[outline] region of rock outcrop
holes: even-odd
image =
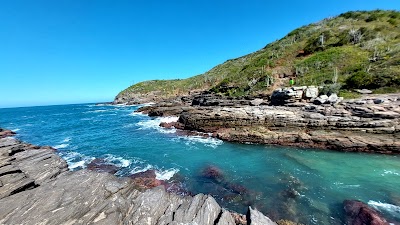
[[[379,212],[370,207],[366,204],[360,201],[354,200],[345,200],[343,203],[346,216],[347,224],[350,225],[363,225],[367,224],[374,225],[389,225],[389,223],[381,216]]]
[[[218,101],[217,96],[206,95],[197,97],[206,99],[193,101],[195,104],[191,106],[182,103],[179,105],[176,101],[174,106],[166,107],[166,103],[156,104],[146,111],[150,115],[170,115],[179,116],[179,121],[172,124],[162,124],[163,127],[174,127],[178,129],[208,133],[213,133],[214,137],[233,142],[270,144],[344,151],[370,152],[390,154],[400,154],[400,94],[384,95],[371,95],[360,99],[341,101],[337,95],[333,94],[324,98],[320,104],[314,104],[315,99],[309,102],[291,102],[283,106],[265,105],[267,100],[252,99],[246,100],[244,104],[239,104],[238,100],[233,100],[229,105],[225,97],[219,104],[214,104]],[[313,87],[307,87],[304,92],[314,92]],[[214,106],[203,103],[212,101]],[[321,104],[327,102],[336,104]]]
[[[108,170],[101,173],[96,171],[82,170],[73,172],[69,171],[66,162],[58,156],[53,148],[35,146],[18,141],[12,138],[0,138],[0,206],[0,224],[135,224],[139,225],[158,224],[169,224],[173,225],[184,224],[202,224],[234,225],[238,214],[234,214],[220,207],[216,201],[211,196],[202,194],[184,197],[166,192],[162,185],[142,192],[138,190],[134,180],[128,177],[122,178],[110,174]],[[251,211],[249,215],[255,221],[268,221],[267,217],[258,212]],[[98,169],[101,159],[93,163],[93,168]],[[246,224],[258,224],[249,222]]]

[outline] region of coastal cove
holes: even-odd
[[[212,195],[221,206],[245,214],[248,204],[255,207],[273,220],[286,219],[307,224],[344,224],[344,219],[342,202],[347,199],[357,199],[375,207],[391,220],[400,222],[400,190],[400,167],[398,155],[384,155],[360,153],[347,153],[322,150],[230,143],[210,137],[196,136],[187,136],[174,129],[167,129],[159,127],[160,122],[175,122],[177,117],[152,118],[134,111],[144,105],[106,105],[84,104],[72,105],[0,109],[0,126],[16,131],[18,139],[38,145],[50,145],[57,149],[57,153],[66,160],[71,171],[85,168],[92,160],[100,158],[118,167],[117,176],[126,176],[152,169],[156,171],[157,178],[166,182],[179,181],[180,185],[192,194],[204,193]],[[222,174],[216,180],[203,175],[209,168],[216,168]]]

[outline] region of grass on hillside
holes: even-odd
[[[281,78],[287,76],[296,76],[296,83],[300,85],[329,85],[336,82],[341,89],[341,93],[351,93],[351,89],[362,88],[368,88],[380,93],[396,91],[400,89],[400,12],[394,11],[374,10],[376,11],[357,11],[344,13],[336,17],[325,19],[316,23],[296,29],[280,40],[269,44],[261,50],[239,58],[230,60],[213,68],[206,73],[182,80],[154,81],[143,82],[133,85],[120,93],[119,96],[128,96],[132,94],[141,94],[152,93],[172,96],[187,93],[191,90],[208,90],[230,96],[238,96],[269,92],[278,85],[287,81]]]

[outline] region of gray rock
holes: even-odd
[[[163,185],[143,192],[137,191],[131,178],[119,178],[111,174],[85,170],[73,172],[67,171],[67,165],[52,149],[31,146],[12,139],[11,141],[3,138],[0,142],[0,152],[8,153],[0,157],[0,205],[5,207],[0,207],[0,224],[139,224],[162,225],[185,224],[210,225],[214,224],[225,225],[235,225],[234,220],[230,213],[220,207],[211,196],[199,194],[193,197],[183,197],[165,192]],[[10,149],[17,153],[8,155]]]
[[[375,104],[381,104],[385,102],[383,99],[374,99],[373,102]]]
[[[278,225],[269,218],[264,215],[256,209],[252,209],[250,206],[247,213],[247,221],[249,225]]]
[[[264,100],[262,99],[255,99],[251,101],[250,100],[250,105],[253,106],[258,106],[264,102]]]
[[[317,87],[313,87],[312,86],[308,87],[305,91],[305,97],[308,98],[317,98],[319,93],[319,91]]]
[[[334,93],[332,94],[328,97],[328,98],[327,102],[333,104],[338,103],[340,101],[338,96],[336,96],[338,95]]]
[[[365,89],[356,89],[355,91],[362,94],[370,94],[373,92],[371,90]]]
[[[320,104],[324,104],[328,101],[329,97],[326,95],[322,95],[320,96],[316,98],[315,97],[314,103],[320,105]]]
[[[217,225],[236,225],[235,221],[231,215],[231,213],[224,209],[222,209],[222,213],[218,222]]]

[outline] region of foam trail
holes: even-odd
[[[217,148],[218,146],[223,144],[223,141],[216,138],[209,137],[195,136],[188,136],[183,138],[186,140],[187,140],[186,145],[190,145],[196,143],[201,143],[208,147]]]
[[[68,147],[70,145],[65,143],[63,144],[61,144],[53,146],[55,149],[63,149]]]
[[[12,130],[13,132],[17,132],[21,130],[18,128]]]
[[[175,174],[179,172],[179,169],[171,168],[173,169],[169,169],[164,171],[156,171],[156,179],[161,180],[168,180],[172,178]]]
[[[380,211],[385,211],[389,213],[393,216],[397,218],[400,218],[400,206],[393,205],[388,203],[384,203],[370,200],[369,202],[368,200],[368,205],[369,205],[376,209]]]
[[[106,155],[106,156],[105,160],[113,164],[114,164],[119,167],[129,167],[132,163],[132,161],[128,159],[125,159],[121,157],[117,157],[110,154]]]
[[[177,122],[179,118],[180,117],[160,117],[155,119],[139,121],[136,125],[139,126],[139,129],[153,129],[157,130],[162,133],[174,133],[177,131],[174,129],[166,129],[159,126],[162,122],[166,123]]]

